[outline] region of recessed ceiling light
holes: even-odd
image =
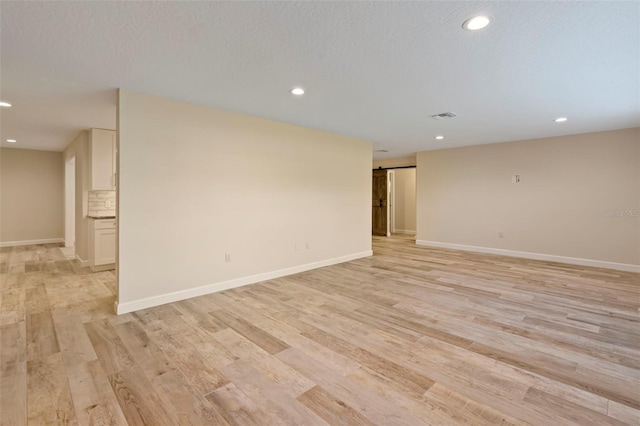
[[[558,123],[562,122],[566,122],[567,120],[567,118],[565,117],[559,117],[555,119],[554,122]]]
[[[10,107],[13,106],[9,103],[5,102],[0,102],[0,107]]]
[[[304,89],[298,87],[293,89],[292,88],[291,92],[293,95],[297,95],[299,96],[304,94],[305,93]]]
[[[6,142],[11,143],[15,143],[18,141],[14,139],[6,139]]]
[[[489,17],[484,15],[480,15],[467,19],[463,24],[463,29],[473,31],[478,30],[484,28],[489,25],[490,21]]]
[[[444,136],[440,135],[439,135],[434,138],[437,140],[443,140],[444,138]]]

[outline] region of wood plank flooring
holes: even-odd
[[[640,274],[414,246],[410,237],[374,238],[374,257],[363,259],[120,316],[112,315],[115,287],[114,272],[92,273],[66,257],[63,248],[52,244],[0,249],[0,425],[372,425],[499,425],[640,425]]]

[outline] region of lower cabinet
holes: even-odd
[[[90,219],[89,236],[89,247],[91,267],[94,271],[99,270],[104,270],[115,269],[116,255],[116,223],[114,219]]]

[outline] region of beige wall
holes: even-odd
[[[412,233],[416,231],[416,168],[410,168],[406,169],[394,169],[395,183],[395,193],[394,197],[395,207],[395,227],[394,232],[399,232]]]
[[[88,197],[90,188],[89,161],[88,153],[89,131],[85,130],[80,132],[65,150],[63,154],[64,160],[68,161],[71,157],[75,156],[76,173],[75,174],[76,185],[75,202],[75,250],[76,258],[83,262],[89,262],[88,239],[88,228],[89,224],[87,216],[88,210]]]
[[[402,167],[409,166],[416,166],[416,156],[411,156],[409,157],[402,157],[389,159],[375,160],[373,162],[373,169],[384,168]]]
[[[121,90],[119,97],[119,265],[119,312],[202,294],[277,274],[368,255],[371,251],[371,143],[364,141],[244,115]],[[225,262],[225,253],[231,254],[231,262]]]
[[[509,250],[640,266],[640,219],[637,215],[640,205],[640,129],[631,129],[459,148],[418,153],[418,227],[417,240],[427,243],[441,243]],[[611,210],[632,212],[626,216],[608,215]],[[513,174],[521,174],[521,184],[511,184]]]
[[[64,221],[63,216],[63,201],[64,173],[62,153],[56,152],[3,148],[0,153],[0,241],[4,244],[37,240],[61,240],[63,236]]]

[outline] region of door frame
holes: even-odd
[[[65,217],[64,236],[65,247],[75,247],[75,240],[76,200],[76,155],[74,154],[65,161],[65,172],[64,213]]]
[[[395,233],[395,211],[396,213],[395,204],[395,174],[394,170],[388,170],[387,175],[387,192],[388,190],[387,199],[387,235],[389,238],[394,231]]]
[[[373,171],[383,170],[387,171],[387,181],[388,191],[391,186],[389,179],[389,175],[393,174],[392,188],[393,194],[391,200],[391,192],[388,193],[387,210],[387,236],[391,236],[391,232],[396,232],[395,224],[396,212],[396,190],[395,186],[396,182],[395,175],[394,171],[401,169],[416,169],[416,199],[417,197],[417,165],[412,165],[410,166],[382,167],[375,168]],[[393,207],[393,211],[389,211],[389,206],[392,202]],[[417,211],[416,212],[416,221],[417,219]],[[391,217],[392,223],[390,220],[390,215]]]

